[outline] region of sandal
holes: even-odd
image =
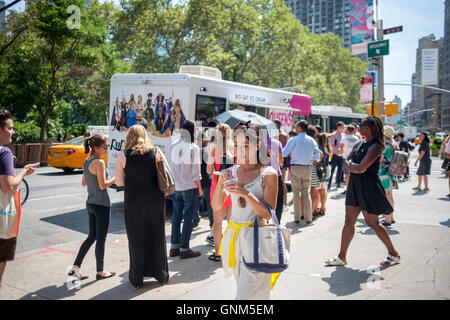
[[[117,273],[114,272],[109,272],[109,275],[106,276],[98,274],[96,276],[96,280],[101,280],[106,279],[112,277]]]
[[[209,256],[208,259],[212,261],[219,262],[221,261],[221,256],[219,255],[213,254]]]
[[[78,278],[80,280],[84,280],[88,278],[88,276],[83,276],[81,273],[79,268],[74,266],[68,274],[69,276],[73,276]]]
[[[396,257],[392,255],[387,255],[389,256],[380,263],[380,264],[384,266],[392,266],[398,264],[399,264],[400,260],[400,256]]]
[[[383,226],[387,227],[391,226],[391,223],[389,223],[384,220],[381,222],[380,222]]]
[[[325,264],[328,266],[343,266],[347,264],[347,263],[342,260],[337,256],[334,257],[329,259],[325,261]]]

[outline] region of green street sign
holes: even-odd
[[[380,41],[369,43],[368,46],[368,57],[375,57],[380,56],[389,55],[389,40],[382,40],[384,41]]]

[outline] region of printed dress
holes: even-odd
[[[273,275],[249,270],[244,264],[242,260],[242,255],[244,251],[244,247],[254,245],[251,243],[244,243],[243,239],[243,235],[253,227],[255,217],[255,213],[251,206],[247,203],[245,207],[241,208],[238,203],[239,196],[231,194],[232,208],[231,218],[227,228],[223,235],[222,239],[221,248],[222,262],[224,270],[225,278],[229,278],[234,275],[237,285],[237,289],[236,300],[268,300],[270,297],[270,292],[272,284]],[[261,201],[264,199],[264,192],[263,179],[268,170],[274,170],[270,167],[263,167],[260,174],[253,182],[243,186]],[[266,225],[266,220],[258,217],[259,225]],[[235,174],[238,165],[232,168]]]
[[[378,175],[380,162],[380,156],[369,167],[364,173],[351,173],[347,190],[345,206],[359,207],[363,211],[365,211],[370,214],[378,215],[383,214],[388,215],[392,213],[393,209],[388,200],[385,191]],[[371,145],[378,143],[374,138],[370,141],[357,145],[353,151],[352,156],[352,161],[357,164],[361,163]]]
[[[385,148],[382,154],[384,158],[384,160],[382,164],[380,162],[379,177],[381,182],[385,190],[392,190],[395,182],[394,180],[395,178],[389,172],[389,165],[393,158],[394,152],[394,147],[389,143],[385,143]]]

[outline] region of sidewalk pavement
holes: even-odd
[[[448,179],[439,178],[437,173],[433,173],[430,184],[431,192],[427,194],[416,194],[410,189],[416,184],[416,178],[400,184],[400,190],[394,190],[396,223],[388,231],[402,259],[400,265],[380,269],[379,264],[387,255],[386,249],[371,229],[367,227],[361,214],[356,225],[356,232],[348,253],[348,265],[344,267],[324,267],[324,261],[338,253],[344,218],[344,196],[332,189],[327,206],[327,215],[315,221],[313,225],[306,227],[303,222],[297,227],[293,222],[292,207],[283,213],[282,224],[292,229],[291,262],[287,271],[283,272],[271,294],[272,300],[328,299],[450,299],[450,243],[449,202],[446,198]],[[124,299],[219,300],[234,299],[236,291],[235,280],[224,280],[221,264],[207,260],[213,248],[205,243],[205,239],[209,232],[209,220],[202,218],[200,224],[201,228],[192,234],[191,248],[202,253],[201,257],[190,259],[169,258],[170,279],[167,285],[161,285],[153,279],[146,280],[143,288],[137,290],[128,281],[129,258],[126,232],[109,233],[106,245],[105,264],[106,270],[118,272],[114,278],[95,282],[95,264],[94,247],[88,252],[82,269],[90,278],[83,281],[78,288],[67,275],[67,270],[72,264],[81,241],[64,244],[18,255],[15,261],[8,263],[0,293],[0,299],[25,300],[60,299]],[[167,243],[170,250],[170,221],[166,222]],[[123,215],[122,209],[115,206],[111,215]]]

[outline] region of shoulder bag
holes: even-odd
[[[244,243],[253,245],[248,245],[244,248],[242,258],[244,263],[247,268],[253,271],[265,273],[280,273],[288,268],[290,257],[290,240],[291,230],[280,226],[274,211],[267,203],[264,203],[266,207],[271,214],[274,225],[258,226],[258,218],[256,215],[253,227],[248,228],[248,232],[244,233]]]
[[[175,180],[171,171],[170,167],[167,162],[165,158],[158,147],[155,147],[155,159],[156,167],[158,182],[158,186],[162,193],[166,196],[172,194],[175,190]]]
[[[0,238],[5,239],[15,238],[18,234],[21,215],[20,190],[13,190],[11,193],[7,194],[0,190]]]

